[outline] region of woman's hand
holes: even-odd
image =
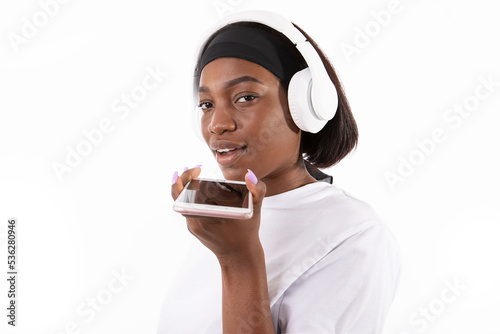
[[[185,215],[189,231],[217,256],[221,267],[222,291],[222,317],[224,333],[248,332],[261,333],[274,333],[267,283],[265,258],[259,235],[261,205],[266,192],[266,186],[263,181],[258,181],[254,174],[250,170],[245,176],[246,186],[253,196],[253,204],[254,210],[252,218],[245,220],[206,217]],[[184,171],[180,176],[174,175],[172,190],[172,198],[176,199],[186,184],[191,180],[199,176],[201,168],[195,168]]]
[[[239,262],[245,259],[250,259],[253,255],[258,254],[261,250],[261,246],[259,238],[260,214],[262,202],[266,192],[266,185],[261,180],[260,182],[250,170],[245,176],[246,185],[253,197],[253,214],[252,218],[243,220],[185,215],[187,222],[188,230],[216,255],[219,260],[229,264],[233,261]],[[200,175],[202,169],[198,168],[188,169],[176,178],[175,173],[171,192],[174,200],[177,198],[187,183]]]

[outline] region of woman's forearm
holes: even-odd
[[[256,250],[247,255],[219,258],[219,262],[221,266],[222,282],[222,294],[223,334],[255,333],[264,334],[275,334],[271,315],[264,254],[260,243]]]

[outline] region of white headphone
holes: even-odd
[[[326,70],[319,55],[303,34],[287,19],[273,12],[265,11],[243,11],[228,16],[218,22],[209,29],[202,40],[201,46],[197,50],[193,90],[195,104],[198,100],[199,74],[200,62],[203,50],[210,36],[217,31],[227,25],[238,22],[254,22],[263,24],[280,32],[288,38],[297,48],[307,63],[308,67],[294,74],[290,81],[288,89],[288,102],[291,115],[296,125],[302,130],[307,132],[316,133],[322,129],[328,121],[334,117],[338,106],[338,100],[337,91]],[[199,117],[195,115],[195,120],[199,123]]]

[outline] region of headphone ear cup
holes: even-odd
[[[310,113],[309,108],[309,99],[310,97],[309,92],[312,78],[310,70],[307,68],[303,70],[296,73],[291,79],[289,83],[288,92],[288,102],[290,111],[292,118],[297,126],[304,131],[308,131],[303,120],[306,114]]]
[[[311,72],[309,68],[306,68],[294,74],[290,81],[288,89],[288,102],[291,115],[296,125],[302,130],[307,132],[316,133],[323,128],[327,121],[324,121],[317,118],[313,107],[311,94],[313,85]]]

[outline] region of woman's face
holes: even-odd
[[[226,179],[233,180],[243,180],[247,169],[251,169],[259,179],[275,179],[297,167],[298,161],[302,161],[300,154],[300,131],[294,123],[289,113],[286,94],[277,77],[260,65],[245,60],[234,58],[219,58],[206,65],[201,73],[199,89],[199,101],[202,111],[201,125],[203,137],[214,155]]]

